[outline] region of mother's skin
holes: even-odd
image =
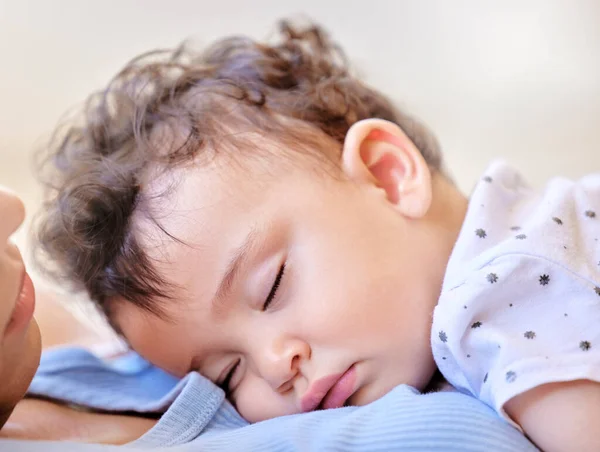
[[[26,274],[25,267],[21,254],[10,238],[24,220],[25,210],[22,201],[13,193],[0,187],[0,429],[0,437],[80,441],[110,444],[122,444],[138,438],[155,424],[154,420],[135,417],[76,411],[66,406],[42,400],[23,399],[38,366],[41,352],[40,328],[32,315],[35,293],[32,282]],[[35,311],[42,314],[41,323],[43,336],[52,345],[64,342],[84,344],[99,338],[87,330],[56,303],[46,298]]]

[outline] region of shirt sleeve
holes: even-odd
[[[434,314],[434,327],[432,331],[432,347],[439,369],[454,386],[479,398],[511,422],[503,408],[506,402],[517,395],[543,384],[584,379],[600,381],[600,295],[599,282],[575,272],[564,266],[541,257],[519,254],[508,254],[497,258],[471,273],[461,284],[446,291],[442,296]]]

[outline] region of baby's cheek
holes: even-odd
[[[296,405],[293,391],[287,394],[279,394],[270,387],[266,381],[256,376],[247,376],[237,389],[234,398],[234,404],[241,416],[251,423],[258,422],[273,418],[300,412]]]

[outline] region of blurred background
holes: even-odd
[[[92,91],[104,86],[128,59],[147,50],[174,46],[189,36],[204,44],[228,34],[243,34],[265,39],[273,32],[277,19],[301,14],[323,24],[346,51],[357,70],[369,84],[390,95],[398,104],[433,128],[444,148],[448,165],[462,189],[468,192],[491,159],[501,156],[520,168],[534,184],[539,185],[552,175],[577,176],[600,169],[600,2],[593,0],[496,1],[432,0],[409,1],[239,0],[114,0],[92,1],[68,0],[0,0],[0,183],[20,192],[31,213],[35,210],[39,193],[30,165],[33,151],[42,145],[62,114],[78,105]],[[17,238],[24,245],[24,231]]]

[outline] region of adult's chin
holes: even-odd
[[[2,350],[5,352],[1,363],[2,367],[0,374],[0,428],[5,424],[17,403],[24,397],[39,365],[41,353],[41,341],[40,332],[35,319],[32,319],[22,340],[21,346],[16,350]]]
[[[30,323],[25,341],[25,346],[21,360],[19,370],[17,376],[20,386],[19,390],[20,394],[19,400],[23,398],[28,389],[39,366],[41,354],[41,337],[38,325],[35,319],[33,318]]]
[[[12,413],[14,409],[14,405],[9,407],[3,408],[5,407],[0,407],[0,431],[2,428],[6,423]]]

